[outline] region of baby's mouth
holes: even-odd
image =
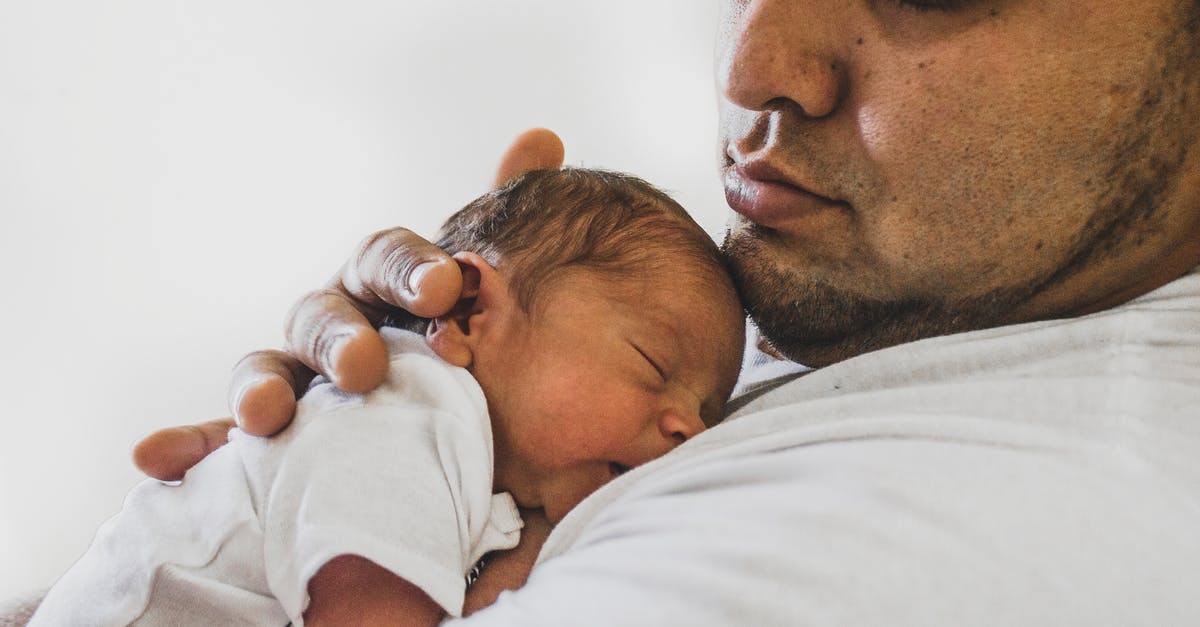
[[[630,467],[622,465],[618,463],[614,462],[609,462],[609,469],[611,474],[614,478],[623,474],[629,471]]]

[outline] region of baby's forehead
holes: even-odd
[[[678,247],[649,245],[622,258],[609,257],[601,264],[591,265],[586,258],[577,265],[563,268],[568,279],[564,282],[576,290],[607,294],[616,299],[630,300],[639,305],[645,305],[647,301],[668,298],[674,301],[710,302],[716,296],[735,294],[729,273],[714,257],[696,247]],[[573,276],[582,280],[576,281],[569,280]]]
[[[665,342],[693,342],[698,322],[709,328],[712,333],[718,333],[732,321],[741,321],[744,315],[736,292],[730,280],[721,268],[676,263],[647,270],[627,279],[605,295],[613,305],[610,314],[612,318],[634,318],[638,326],[647,329]]]

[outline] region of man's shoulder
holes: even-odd
[[[1103,446],[1063,447],[1064,438],[1026,433],[1003,438],[951,437],[950,418],[921,430],[909,425],[867,425],[781,445],[764,440],[708,454],[646,474],[588,517],[566,549],[552,536],[542,566],[546,578],[582,567],[579,562],[628,586],[622,594],[643,595],[665,611],[691,612],[672,590],[705,590],[700,614],[757,618],[759,624],[826,622],[841,624],[1019,624],[1030,619],[1083,625],[1085,619],[1124,617],[1138,623],[1138,612],[1200,612],[1189,582],[1200,576],[1200,540],[1188,530],[1200,525],[1200,500],[1144,460]],[[1012,620],[983,620],[999,608]],[[787,581],[786,600],[773,593]],[[1156,598],[1156,608],[1145,608],[1145,598]]]

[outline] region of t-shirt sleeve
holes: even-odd
[[[328,386],[310,391],[298,410],[294,434],[279,442],[268,441],[260,460],[247,462],[269,481],[262,481],[260,498],[268,585],[288,614],[297,622],[308,603],[307,582],[329,559],[346,554],[363,556],[422,589],[451,616],[461,615],[464,591],[464,573],[470,566],[472,548],[486,526],[491,500],[491,436],[482,395],[468,375],[423,354],[394,355],[388,383],[367,396],[343,394]]]

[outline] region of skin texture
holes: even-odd
[[[724,3],[718,54],[723,159],[731,204],[750,208],[732,220],[725,246],[734,262],[745,302],[772,345],[794,360],[819,366],[879,348],[944,333],[1085,313],[1113,306],[1175,278],[1200,263],[1200,155],[1193,148],[1200,132],[1197,41],[1192,0],[1112,3],[1102,0],[925,2],[955,8],[919,10],[902,2],[765,1]],[[757,161],[772,166],[771,175],[833,202],[778,192],[769,212],[754,211],[759,189],[738,179],[735,166]]]
[[[712,280],[711,273],[680,267],[665,250],[657,268],[635,282],[622,284],[609,277],[586,271],[566,271],[540,296],[534,311],[524,312],[500,271],[472,252],[455,255],[467,277],[463,300],[453,316],[437,319],[430,329],[430,345],[448,362],[468,369],[484,391],[493,425],[496,491],[508,491],[523,508],[542,508],[551,523],[555,523],[584,498],[625,470],[661,456],[722,418],[724,404],[737,380],[744,334],[741,307],[728,279]]]
[[[435,625],[445,616],[441,608],[420,589],[370,561],[358,556],[344,555],[331,560],[317,572],[309,582],[310,603],[304,614],[305,624],[317,627],[348,625],[390,625],[414,627]]]

